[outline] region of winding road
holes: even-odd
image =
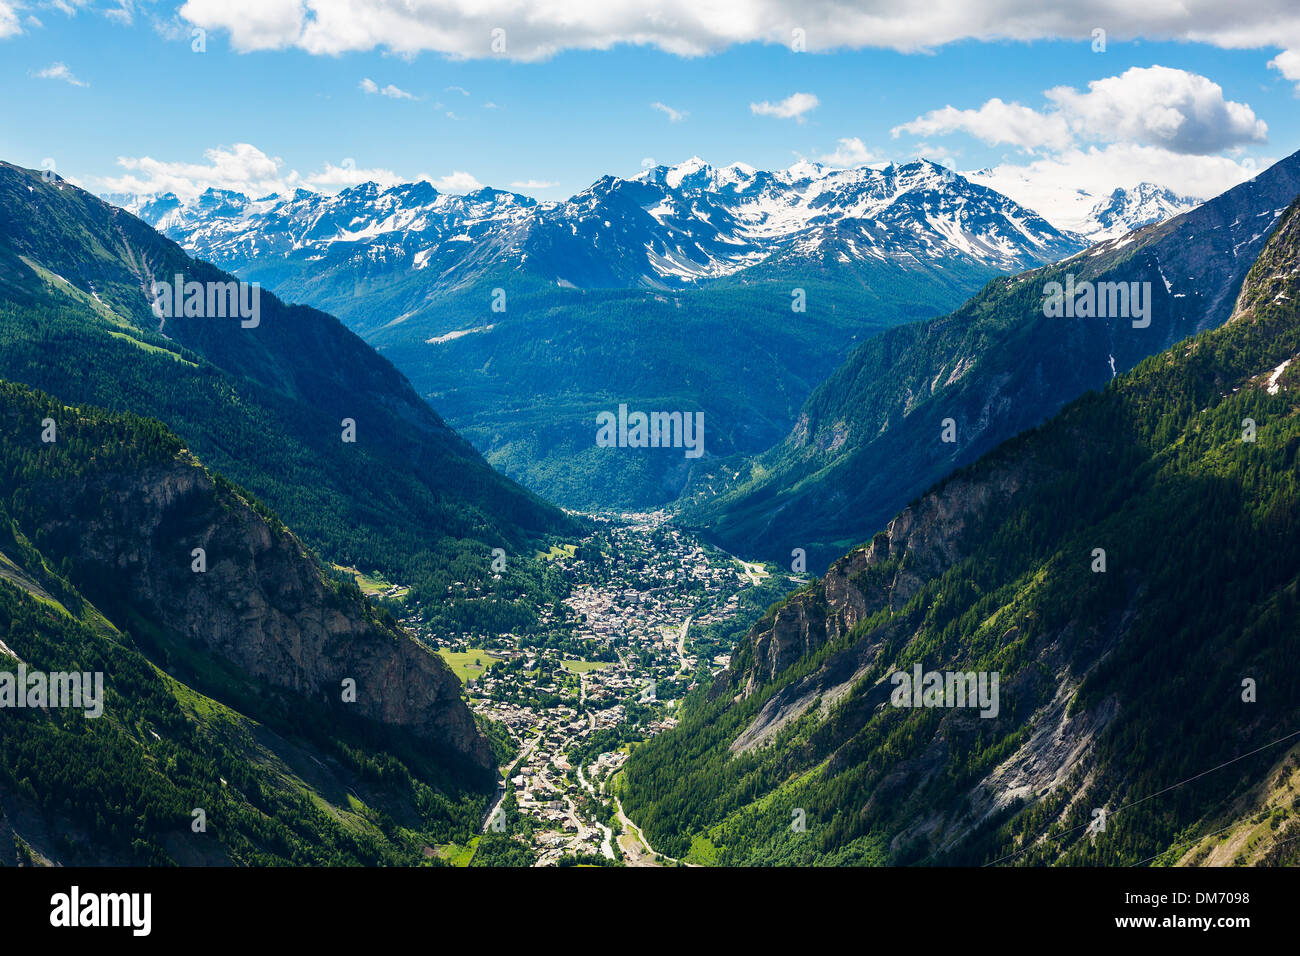
[[[499,768],[498,773],[501,779],[498,784],[499,792],[495,800],[488,810],[480,828],[480,833],[486,833],[496,811],[501,805],[509,791],[509,780],[505,779],[505,775],[513,765],[523,765],[531,755],[545,735],[540,732],[537,737],[532,740],[521,754],[508,764]]]

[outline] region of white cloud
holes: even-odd
[[[381,87],[369,78],[363,78],[358,87],[368,94],[377,94],[396,99],[416,100],[416,96],[391,84]]]
[[[239,192],[253,198],[274,194],[285,194],[300,186],[328,194],[366,181],[388,186],[407,181],[391,169],[358,167],[350,158],[337,163],[326,162],[323,168],[304,176],[295,170],[284,170],[282,159],[270,156],[251,144],[239,143],[205,150],[205,163],[168,162],[148,157],[118,157],[117,164],[128,173],[120,177],[107,177],[94,184],[99,192],[148,195],[172,192],[184,201],[191,201],[209,188]],[[442,190],[448,182],[466,174],[456,173],[437,184]],[[468,182],[477,188],[477,181],[468,176]],[[455,180],[452,184],[461,187],[465,180]]]
[[[1267,64],[1269,68],[1277,69],[1285,79],[1296,83],[1296,92],[1300,96],[1300,48],[1284,51]]]
[[[786,118],[793,118],[800,123],[804,122],[804,114],[819,106],[819,99],[813,94],[797,92],[777,103],[767,101],[750,103],[751,110],[754,114]]]
[[[296,172],[286,176],[280,172],[281,160],[269,156],[250,144],[238,143],[231,147],[218,147],[205,150],[206,163],[167,162],[148,157],[119,157],[116,164],[133,174],[102,180],[101,189],[108,192],[148,194],[172,192],[183,200],[191,200],[208,188],[232,190],[254,196],[283,191],[300,183]]]
[[[891,130],[891,135],[897,137],[903,133],[920,136],[929,136],[957,131],[965,132],[989,144],[1010,144],[1025,148],[1066,148],[1072,141],[1072,135],[1064,118],[1056,115],[1046,115],[1017,103],[1007,103],[999,98],[993,98],[977,109],[958,110],[950,105],[935,110]]]
[[[1065,150],[1077,142],[1134,144],[1160,147],[1179,154],[1205,155],[1266,140],[1267,126],[1248,105],[1226,100],[1220,86],[1202,75],[1160,66],[1134,67],[1117,76],[1090,81],[1086,93],[1064,85],[1044,92],[1053,109],[1042,111],[993,98],[977,109],[959,110],[947,105],[892,129],[895,138],[902,133],[925,136],[963,131],[989,144],[1010,144],[1029,149]]]
[[[942,2],[919,6],[912,0],[880,0],[854,4],[824,0],[659,0],[650,16],[642,0],[609,0],[522,4],[515,0],[405,0],[351,0],[187,0],[179,14],[199,27],[228,30],[233,47],[241,51],[293,47],[328,55],[381,48],[406,55],[431,50],[459,60],[500,56],[526,60],[544,59],[566,49],[607,49],[617,44],[652,46],[680,56],[695,56],[750,42],[788,45],[794,28],[803,29],[807,50],[886,48],[908,52],[931,49],[960,40],[1030,40],[1058,38],[1090,43],[1093,28],[1104,27],[1111,45],[1136,39],[1206,42],[1228,49],[1300,48],[1300,7],[1292,0],[1259,0],[1231,5],[1215,0],[1122,4],[1109,0],[1073,0],[1044,7],[1040,0],[1000,0],[996,3]],[[492,49],[492,30],[505,30],[505,54]]]
[[[331,192],[369,182],[374,182],[382,186],[396,185],[404,180],[392,170],[383,168],[359,168],[351,159],[346,159],[339,165],[327,162],[324,169],[301,179],[297,184],[319,192]],[[278,193],[285,189],[278,189]]]
[[[661,102],[650,103],[650,107],[665,114],[671,123],[676,123],[680,122],[689,114],[685,111],[679,111],[672,108]]]
[[[13,4],[0,0],[0,39],[16,35],[22,32],[17,9]]]
[[[302,45],[301,41],[306,21],[304,5],[300,0],[188,0],[177,12],[178,16],[197,26],[210,30],[225,29],[230,33],[232,46],[240,52],[276,49]]]
[[[846,168],[860,167],[877,161],[881,158],[871,152],[860,138],[839,138],[837,147],[833,152],[820,156],[817,161],[830,166]]]
[[[177,15],[173,14],[169,19],[156,16],[151,17],[151,24],[154,31],[157,35],[170,42],[175,42],[183,40],[187,43],[191,42],[193,38],[192,30],[195,29],[188,23],[181,20]]]
[[[430,180],[439,192],[457,194],[467,193],[484,188],[482,184],[471,174],[458,170],[442,177]]]
[[[446,91],[459,93],[467,97],[470,96],[469,91],[462,87],[453,85],[445,88]]]
[[[533,179],[511,182],[510,185],[512,189],[532,190],[552,189],[560,184],[554,181],[545,181]]]
[[[117,0],[117,7],[104,10],[104,16],[121,24],[129,26],[133,24],[135,9],[134,0]]]
[[[35,74],[38,78],[60,80],[78,87],[89,87],[88,83],[77,78],[63,62],[56,62]]]
[[[1045,92],[1081,139],[1105,142],[1128,142],[1162,147],[1178,153],[1202,155],[1266,139],[1267,127],[1246,104],[1225,100],[1222,87],[1202,75],[1154,65],[1148,68],[1132,67],[1119,76],[1090,81],[1086,93],[1064,86]]]
[[[1254,176],[1259,170],[1251,160],[1240,161],[1222,156],[1193,156],[1158,147],[1129,144],[1113,144],[1103,147],[1073,148],[1053,156],[1040,158],[1024,164],[1005,163],[986,170],[963,175],[1007,195],[1022,205],[1035,210],[1055,224],[1065,229],[1077,229],[1091,207],[1118,187],[1129,188],[1148,181],[1183,195],[1208,199]]]
[[[975,181],[1001,192],[1066,229],[1079,229],[1092,207],[1118,187],[1131,188],[1146,181],[1184,195],[1208,199],[1251,177],[1257,170],[1252,159],[1233,159],[1222,153],[1240,154],[1244,146],[1266,140],[1267,128],[1248,105],[1227,100],[1221,87],[1202,75],[1156,66],[1128,69],[1123,74],[1089,82],[1085,91],[1063,86],[1044,91],[1048,106],[1042,111],[992,98],[977,109],[958,110],[950,106],[930,112],[893,130],[893,134],[933,135],[961,131],[990,144],[1008,144],[1045,155],[1023,162],[1005,162],[991,169],[965,174]],[[934,148],[923,144],[918,151],[943,162]]]

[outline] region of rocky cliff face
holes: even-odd
[[[1007,466],[976,482],[958,475],[899,514],[870,544],[858,547],[831,565],[824,577],[759,623],[747,638],[753,654],[737,654],[731,668],[720,677],[715,695],[724,688],[747,697],[801,658],[846,634],[859,622],[886,608],[893,611],[903,608],[925,582],[940,575],[965,555],[967,535],[978,529],[990,503],[1008,499],[1024,482],[1024,468]]]
[[[137,473],[101,472],[41,489],[47,505],[42,530],[50,552],[71,557],[75,582],[101,606],[123,606],[185,642],[270,685],[337,708],[343,701],[343,681],[355,680],[355,713],[376,722],[401,728],[482,768],[493,766],[490,749],[461,698],[459,681],[439,658],[367,604],[358,592],[339,588],[324,577],[318,562],[292,533],[254,509],[239,493],[215,479],[185,453],[178,460]],[[194,571],[194,549],[204,549],[206,571]]]

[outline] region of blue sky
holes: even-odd
[[[833,5],[807,28],[806,52],[793,52],[789,39],[802,5],[714,3],[724,26],[665,4],[665,24],[647,29],[643,15],[615,0],[595,5],[589,19],[548,24],[540,12],[525,29],[506,26],[507,55],[489,50],[490,17],[461,23],[446,2],[415,3],[417,22],[382,22],[370,0],[360,0],[327,24],[299,0],[264,0],[241,11],[239,2],[0,2],[0,158],[34,168],[51,159],[60,174],[98,191],[226,186],[251,190],[300,185],[333,190],[352,181],[429,179],[456,192],[481,184],[563,199],[604,174],[634,175],[646,161],[674,164],[696,154],[712,162],[783,168],[804,157],[843,166],[927,156],[962,170],[996,166],[999,184],[1051,203],[1046,191],[1153,180],[1182,192],[1209,196],[1300,147],[1300,54],[1300,17],[1265,10],[1258,25],[1243,19],[1221,26],[1211,13],[1166,25],[1113,23],[1103,51],[1095,51],[1091,25],[1114,17],[1084,9],[1058,25],[1021,21],[928,24],[896,4],[865,29]],[[193,30],[202,28],[205,51],[193,52]],[[508,3],[498,21],[512,22]]]

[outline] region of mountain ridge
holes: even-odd
[[[427,181],[384,187],[369,181],[331,196],[306,192],[257,200],[229,191],[208,190],[188,205],[169,194],[159,197],[112,196],[195,253],[238,272],[268,268],[267,258],[329,258],[330,247],[358,245],[368,257],[405,256],[414,270],[436,269],[432,292],[472,283],[472,275],[489,263],[537,272],[542,280],[585,288],[676,288],[733,275],[778,255],[810,255],[844,231],[833,253],[845,259],[884,259],[904,254],[914,257],[963,257],[1001,271],[1056,258],[1078,245],[1031,211],[928,160],[843,170],[804,162],[780,171],[761,171],[740,163],[718,169],[695,157],[675,166],[656,166],[628,179],[608,175],[566,200],[542,202],[487,186],[461,196],[440,193]],[[955,193],[960,201],[932,206],[945,191]],[[592,251],[612,241],[614,252]],[[835,230],[838,223],[865,225]]]

